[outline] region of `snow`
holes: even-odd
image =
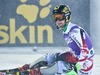
[[[19,51],[16,52],[16,53],[12,51],[10,53],[9,51],[11,50],[8,50],[8,52],[4,50],[0,49],[0,70],[5,69],[10,69],[22,66],[22,65],[32,63],[33,62],[40,57],[45,53],[46,53],[47,50],[41,51],[37,51],[35,52],[31,50],[27,52],[27,50],[25,51],[24,49],[24,53],[22,50],[22,53],[20,48]],[[94,66],[92,75],[100,75],[100,71],[99,73],[100,69],[100,55],[95,55],[94,60]],[[55,50],[54,52],[56,52]]]

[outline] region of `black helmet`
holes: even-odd
[[[53,20],[55,20],[55,14],[63,14],[63,19],[65,19],[67,23],[68,21],[69,23],[70,19],[71,12],[69,7],[65,5],[62,5],[54,7],[53,12]]]

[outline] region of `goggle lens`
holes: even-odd
[[[60,20],[64,20],[64,14],[54,14],[53,17],[54,22],[55,21]]]

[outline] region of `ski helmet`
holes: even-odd
[[[52,16],[54,21],[58,20],[57,19],[61,20],[65,19],[66,22],[69,22],[70,20],[70,18],[71,12],[69,7],[65,5],[62,5],[54,7],[53,11],[53,15]]]

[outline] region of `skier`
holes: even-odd
[[[52,16],[53,20],[55,23],[58,29],[62,30],[63,32],[64,38],[69,48],[69,51],[67,51],[63,53],[59,53],[48,55],[47,56],[47,60],[48,64],[50,61],[50,64],[52,60],[52,62],[57,61],[58,61],[58,70],[57,74],[54,75],[60,75],[64,74],[65,71],[65,74],[68,69],[69,69],[68,64],[68,63],[72,64],[76,64],[76,63],[80,64],[81,67],[79,71],[77,71],[77,74],[80,75],[90,75],[92,71],[93,66],[94,62],[93,64],[94,51],[92,43],[89,36],[85,30],[81,27],[77,25],[70,22],[71,14],[70,8],[68,6],[64,5],[60,5],[58,6],[53,9],[53,13]]]
[[[83,28],[76,24],[70,22],[71,14],[70,8],[68,6],[64,5],[60,5],[56,7],[54,7],[52,16],[53,20],[55,23],[58,29],[59,29],[63,31],[63,35],[66,42],[68,46],[69,50],[66,51],[61,53],[47,54],[44,56],[39,59],[41,60],[38,60],[30,64],[30,68],[33,68],[36,63],[36,62],[43,61],[45,61],[45,64],[44,62],[42,63],[37,63],[40,66],[46,64],[44,65],[49,65],[49,66],[54,63],[57,62],[58,68],[57,73],[53,74],[56,75],[66,75],[66,73],[70,72],[74,67],[75,72],[79,75],[90,75],[92,71],[93,67],[93,58],[95,53],[94,52],[93,46],[89,36],[85,30]],[[75,66],[77,65],[75,64],[79,64],[80,65],[80,69],[78,71],[77,68]]]

